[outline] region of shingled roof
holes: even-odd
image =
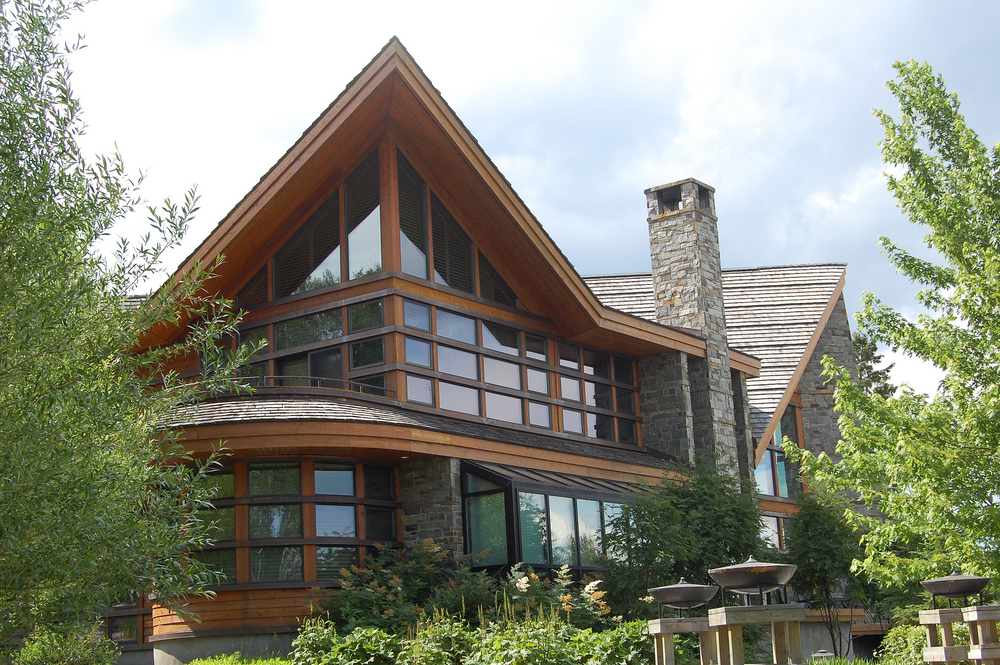
[[[747,380],[754,438],[760,441],[804,355],[812,352],[810,344],[830,304],[840,296],[846,264],[830,263],[723,270],[722,276],[727,332],[730,346],[761,360],[760,377]],[[603,305],[655,322],[655,306],[651,273],[631,274],[584,276],[584,280]]]

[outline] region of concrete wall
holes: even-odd
[[[275,633],[255,635],[202,637],[192,637],[180,639],[161,640],[154,643],[153,665],[184,665],[193,660],[226,654],[237,653],[250,657],[287,656],[291,651],[291,643],[295,637],[295,633]]]
[[[401,467],[401,497],[403,517],[403,535],[405,546],[410,547],[429,538],[448,547],[459,558],[464,555],[461,488],[460,481],[460,460],[452,458],[432,458],[412,462]]]

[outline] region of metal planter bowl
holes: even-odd
[[[657,602],[678,609],[690,609],[704,605],[716,595],[718,587],[710,585],[699,585],[686,583],[685,579],[681,578],[677,584],[647,589],[649,593]]]
[[[750,557],[747,561],[741,564],[708,570],[709,574],[716,583],[728,590],[743,594],[768,593],[784,586],[793,577],[797,566],[789,564],[770,563],[758,562],[754,557]]]
[[[945,577],[921,581],[921,585],[935,596],[951,599],[965,598],[981,593],[991,581],[991,577],[979,577],[961,574],[956,571]]]

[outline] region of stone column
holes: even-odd
[[[752,477],[755,469],[755,446],[753,445],[752,426],[750,419],[750,408],[747,391],[746,376],[742,371],[731,370],[736,443],[740,476],[748,479]]]
[[[722,289],[721,264],[713,188],[692,179],[646,189],[653,282],[657,320],[660,324],[695,330],[706,338],[707,354],[705,359],[689,358],[689,367],[695,455],[710,457],[727,466],[737,467],[738,459],[732,389]]]
[[[404,545],[409,548],[420,542],[429,538],[451,549],[457,560],[464,555],[462,512],[462,500],[460,480],[460,460],[453,458],[431,458],[405,464],[401,469],[401,493]]]
[[[642,359],[638,364],[642,420],[643,442],[645,446],[673,456],[690,464],[694,464],[694,430],[687,356],[683,351]]]

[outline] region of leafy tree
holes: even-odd
[[[870,394],[878,395],[886,400],[894,395],[897,387],[889,382],[890,373],[895,364],[894,362],[880,369],[875,368],[881,363],[883,355],[878,353],[877,343],[868,335],[862,332],[855,332],[852,338],[858,374],[858,383],[861,388]]]
[[[733,475],[715,472],[706,465],[693,469],[683,466],[673,478],[664,478],[662,485],[650,486],[647,492],[624,506],[620,515],[610,519],[606,544],[609,558],[604,587],[613,613],[629,618],[646,618],[657,608],[644,600],[648,588],[676,583],[682,577],[692,584],[710,583],[707,569],[738,563],[765,550],[760,536],[762,523],[753,491]]]
[[[833,494],[820,490],[813,484],[798,501],[799,510],[792,519],[786,520],[785,532],[786,560],[798,567],[790,583],[792,590],[809,601],[812,607],[821,611],[831,638],[832,652],[837,655],[846,655],[850,648],[850,638],[845,636],[838,614],[841,598],[845,597],[845,586],[852,581],[851,563],[860,553],[858,537],[845,518],[846,505]]]
[[[0,645],[12,645],[34,627],[59,627],[92,618],[130,592],[155,593],[160,602],[177,606],[185,594],[201,590],[215,576],[184,553],[207,543],[206,527],[193,516],[212,496],[198,480],[203,473],[184,456],[171,432],[160,432],[160,424],[176,408],[225,383],[246,354],[219,351],[218,338],[233,331],[236,321],[226,303],[206,293],[206,280],[214,265],[199,267],[138,302],[128,296],[158,272],[164,251],[177,246],[197,205],[192,191],[182,204],[149,210],[151,230],[138,244],[120,243],[113,256],[104,258],[95,247],[124,217],[137,211],[141,203],[118,155],[87,161],[76,143],[84,128],[65,59],[73,47],[59,46],[59,24],[83,3],[58,0],[0,2],[0,470]],[[204,383],[184,383],[168,368],[193,354],[203,356]],[[143,336],[151,329],[161,334],[154,345]]]
[[[828,358],[823,367],[836,382],[836,407],[841,413],[840,464],[822,457],[806,460],[806,474],[855,493],[870,510],[848,513],[849,519],[864,532],[861,568],[882,582],[895,585],[947,573],[959,565],[969,573],[1000,574],[1000,505],[996,489],[1000,484],[1000,178],[1000,150],[986,148],[960,114],[958,98],[927,63],[895,63],[898,78],[887,85],[899,101],[900,118],[879,110],[876,114],[886,131],[881,153],[889,169],[888,188],[911,221],[927,228],[926,243],[941,257],[938,263],[918,258],[884,238],[880,240],[891,264],[922,287],[916,299],[927,311],[913,322],[869,293],[857,318],[861,332],[894,350],[935,364],[946,375],[935,395],[921,395],[907,387],[890,399],[868,394]]]

